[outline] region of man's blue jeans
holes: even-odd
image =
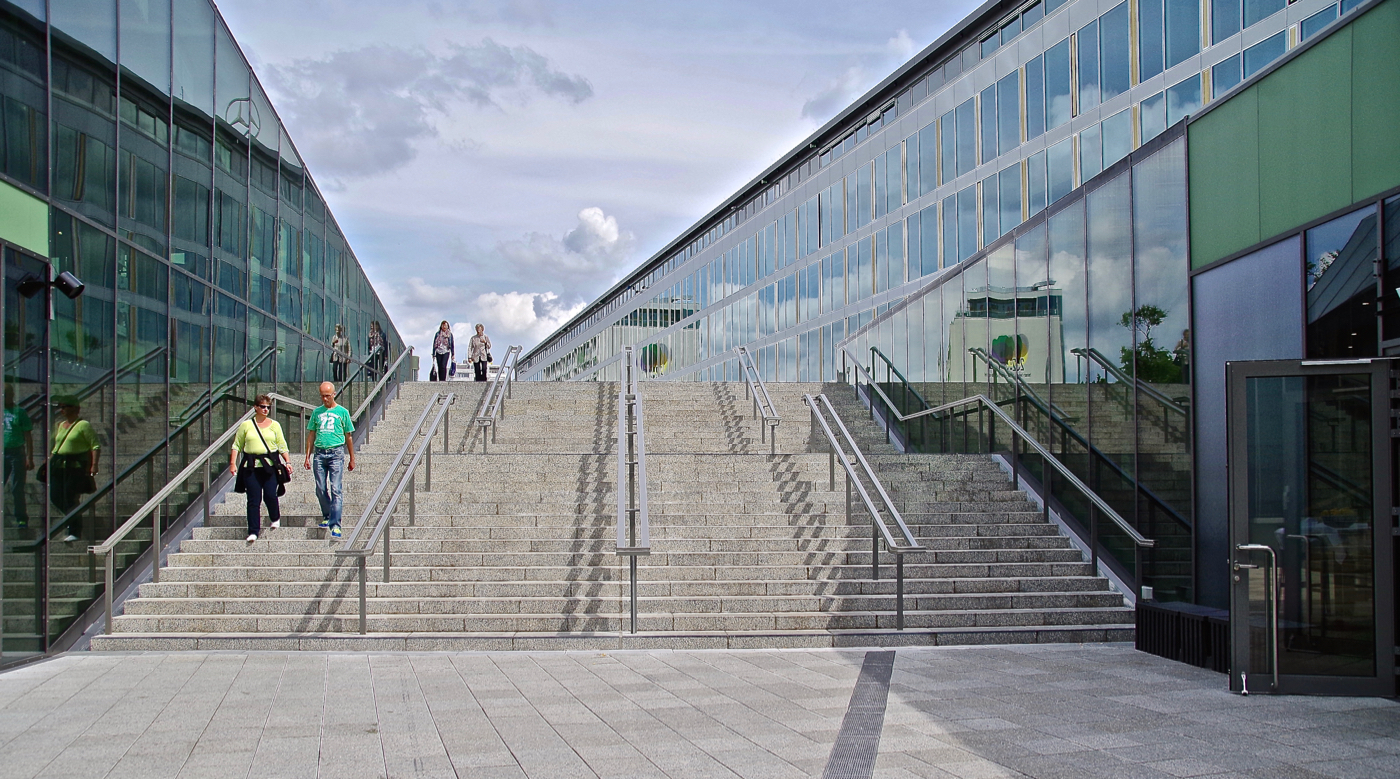
[[[343,446],[329,449],[316,449],[312,458],[312,470],[316,488],[316,492],[322,515],[330,527],[335,528],[340,526],[343,507],[342,477],[345,458],[345,450]]]

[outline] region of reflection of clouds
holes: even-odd
[[[1129,176],[1122,175],[1087,196],[1089,329],[1090,344],[1110,360],[1117,361],[1120,348],[1132,346],[1131,330],[1118,325],[1122,314],[1132,308]],[[1091,369],[1094,379],[1098,378],[1097,370]]]
[[[1188,260],[1187,252],[1185,142],[1180,140],[1134,167],[1134,193],[1135,267],[1138,305],[1151,304],[1163,309],[1168,314],[1163,324],[1155,329],[1154,340],[1158,348],[1171,349],[1188,326],[1187,286]]]

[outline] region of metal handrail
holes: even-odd
[[[637,557],[651,552],[647,495],[646,457],[642,400],[638,380],[633,346],[625,346],[618,400],[618,421],[617,444],[618,457],[616,555],[628,557],[630,578],[630,632],[637,633],[638,582]]]
[[[826,396],[805,394],[802,399],[810,409],[813,429],[819,426],[825,435],[829,449],[829,489],[835,492],[835,463],[839,460],[846,475],[846,515],[848,524],[852,517],[852,485],[872,518],[872,578],[879,581],[879,540],[883,539],[888,550],[896,555],[896,629],[904,629],[904,577],[903,562],[905,553],[927,551],[915,538],[872,468]],[[896,538],[861,481],[854,466],[841,445],[841,440],[849,447],[865,477],[874,487],[886,512],[893,518],[902,538]],[[828,413],[840,432],[840,439],[834,434],[826,419]]]
[[[1090,502],[1090,553],[1093,569],[1098,570],[1098,528],[1097,515],[1101,512],[1133,541],[1135,556],[1133,575],[1140,591],[1142,572],[1142,549],[1155,547],[1155,540],[1146,538],[1131,525],[1044,446],[994,402],[985,396],[979,394],[907,415],[903,415],[855,357],[843,348],[843,354],[850,357],[858,373],[856,381],[859,386],[860,375],[864,375],[868,384],[885,402],[888,412],[901,422],[925,416],[931,416],[967,406],[983,406],[1012,430],[1011,452],[1013,474],[1019,474],[1017,437],[1022,439],[1043,458],[1045,462],[1070,484],[1084,495]]]
[[[1163,405],[1168,409],[1183,416],[1189,416],[1189,411],[1178,403],[1147,383],[1130,376],[1116,366],[1095,348],[1073,348],[1069,350],[1071,354],[1083,357],[1097,363],[1116,378],[1120,383],[1132,385]]]
[[[427,457],[425,491],[431,491],[431,444],[437,429],[442,424],[455,400],[455,393],[435,393],[409,437],[395,462],[390,468],[383,483],[370,501],[354,532],[334,554],[338,557],[356,557],[359,582],[359,634],[364,635],[367,631],[367,559],[382,537],[383,543],[383,583],[389,582],[391,562],[389,528],[392,524],[392,517],[405,490],[410,494],[410,525],[416,522],[416,468]],[[361,548],[357,549],[351,547],[406,450],[421,429],[423,416],[440,401],[441,408],[427,429],[422,441],[374,525],[374,530]],[[448,441],[444,435],[444,454],[448,454]]]
[[[106,634],[112,633],[114,570],[113,553],[117,545],[122,541],[149,515],[152,521],[152,581],[158,583],[161,542],[161,508],[164,502],[198,470],[203,469],[203,504],[206,521],[209,516],[213,477],[210,467],[212,457],[217,454],[223,455],[222,449],[236,433],[239,426],[254,416],[255,410],[249,409],[183,469],[136,511],[102,543],[88,546],[88,551],[92,556],[103,555],[105,572]],[[120,479],[133,472],[172,441],[174,435],[192,426],[196,420],[192,419],[183,423],[168,438],[126,469],[103,489],[65,516],[64,520],[78,513],[98,497],[114,488]],[[269,393],[269,397],[276,402],[291,404],[304,410],[316,408],[302,401],[275,393]]]
[[[497,425],[496,421],[497,413],[504,419],[505,413],[504,399],[513,396],[513,384],[516,362],[523,349],[521,345],[509,346],[495,377],[484,392],[475,416],[474,421],[482,433],[482,451],[484,455],[487,449],[485,430],[489,426],[491,430],[491,443],[496,442]]]
[[[393,364],[385,369],[384,374],[353,413],[352,418],[359,419],[361,415],[378,394],[386,385],[389,380],[396,372],[403,361],[413,353],[413,347],[408,347]]]
[[[776,429],[782,420],[779,416],[751,355],[745,347],[739,346],[734,350],[738,357],[740,372],[744,376],[746,387],[746,399],[752,397],[754,418],[757,420],[761,415],[763,423],[760,427],[762,440],[766,436],[770,443],[770,454],[776,454]]]
[[[346,380],[342,381],[340,386],[336,393],[337,400],[343,392],[345,392],[354,385],[355,382],[362,374],[371,369],[371,363],[375,356],[381,351],[381,347],[376,346],[374,350],[370,351],[366,356],[366,360],[361,362],[352,358],[352,362],[356,362],[359,366],[354,372],[350,374]],[[386,376],[391,372],[386,368],[385,374]],[[395,366],[397,366],[399,361],[396,361]]]
[[[177,415],[171,418],[172,424],[183,425],[192,416],[202,413],[203,407],[207,405],[212,406],[216,399],[228,393],[230,389],[240,383],[250,374],[260,369],[263,363],[276,353],[276,346],[268,346],[247,364],[232,376],[200,394]]]
[[[993,372],[1019,387],[1031,400],[1039,406],[1059,416],[1060,419],[1070,419],[1069,415],[1059,406],[1051,402],[1045,401],[1023,377],[993,357],[980,347],[972,347],[967,350],[986,365],[989,371]]]
[[[133,372],[137,372],[139,378],[139,371],[156,357],[166,352],[168,347],[158,345],[141,356],[136,358],[121,366],[104,371],[100,377],[94,380],[73,395],[77,400],[83,401],[104,388],[114,384]],[[35,395],[20,404],[27,411],[32,412],[44,405],[43,395]]]
[[[442,393],[435,393],[425,404],[416,422],[409,432],[396,456],[391,460],[379,485],[367,502],[357,523],[342,543],[342,549],[351,549],[358,538],[383,493],[407,455],[410,448],[419,435],[423,424],[434,407],[441,402]]]

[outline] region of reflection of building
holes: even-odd
[[[851,361],[894,386],[907,379],[916,409],[985,394],[1046,439],[1062,462],[1132,526],[1155,541],[1139,565],[1121,537],[1100,550],[1108,568],[1149,588],[1153,598],[1235,610],[1236,663],[1268,632],[1241,628],[1266,613],[1240,589],[1267,592],[1228,563],[1262,564],[1235,556],[1234,543],[1267,545],[1278,557],[1285,612],[1277,632],[1324,660],[1303,662],[1286,646],[1280,664],[1326,677],[1309,691],[1394,691],[1395,542],[1390,532],[1395,476],[1388,416],[1390,395],[1365,382],[1365,360],[1400,353],[1400,256],[1400,158],[1394,153],[1400,106],[1388,78],[1400,68],[1400,0],[1266,0],[1260,3],[1045,0],[982,7],[757,176],[521,360],[526,378],[615,380],[621,345],[668,347],[667,379],[736,380],[735,346],[746,346],[766,380],[830,381]],[[1227,390],[1227,363],[1285,359],[1300,376]],[[696,296],[695,313],[671,325],[637,323],[636,315],[679,291]],[[1243,474],[1276,473],[1254,524],[1242,523]],[[1281,461],[1261,465],[1226,446],[1247,439],[1234,425],[1258,412],[1254,455]],[[894,438],[925,452],[950,444],[915,437],[913,426]],[[1321,553],[1347,543],[1348,568]],[[1032,286],[1053,278],[1043,313]],[[696,345],[692,356],[675,350],[677,339]]]
[[[59,508],[33,470],[9,468],[0,534],[6,559],[0,583],[0,650],[3,661],[65,646],[73,622],[102,590],[89,573],[85,544],[100,541],[209,444],[262,390],[315,398],[307,386],[332,377],[329,347],[337,323],[345,325],[356,361],[364,361],[371,320],[386,326],[391,363],[403,347],[379,300],[227,27],[210,1],[122,2],[107,0],[0,0],[0,246],[6,279],[3,306],[4,386],[30,418],[39,462],[52,443],[50,402],[61,395],[77,401],[101,444],[96,487],[71,511]],[[26,279],[46,280],[62,270],[75,274],[87,287],[75,300],[25,285]],[[178,515],[194,495],[181,490],[167,508]],[[369,375],[358,362],[349,367],[358,392]],[[131,563],[142,542],[133,541],[118,566]]]
[[[1034,286],[973,291],[965,310],[959,311],[951,321],[946,342],[978,350],[986,359],[964,360],[961,355],[949,354],[942,380],[953,382],[987,380],[987,358],[1031,383],[1063,383],[1068,356],[1062,340],[1061,312],[1062,298],[1059,290],[1043,282]]]

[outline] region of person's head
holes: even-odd
[[[343,334],[343,325],[338,322],[335,326],[335,331],[337,335]]]
[[[380,330],[380,324],[378,320],[372,320],[370,325],[371,331],[376,332]]]
[[[450,326],[448,320],[444,320],[440,323],[439,330],[445,332],[450,331]]]
[[[75,396],[69,395],[60,395],[53,398],[53,404],[58,407],[59,413],[65,418],[71,420],[77,418],[80,412],[80,402]]]
[[[253,404],[256,416],[260,419],[267,417],[270,413],[272,400],[268,394],[261,394],[255,397]]]
[[[484,335],[484,324],[479,323],[475,326],[475,330],[478,335]]]
[[[323,404],[327,408],[334,408],[336,405],[335,385],[331,382],[322,382],[319,386],[319,394]]]

